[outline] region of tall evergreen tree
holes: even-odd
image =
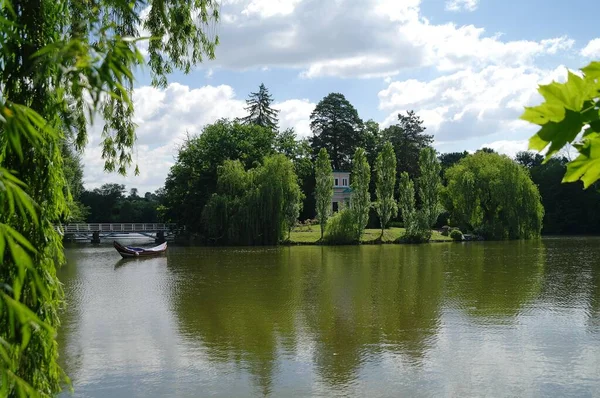
[[[396,183],[396,160],[392,144],[388,142],[384,144],[383,149],[379,154],[376,161],[376,191],[377,201],[375,204],[375,208],[380,219],[380,223],[383,237],[384,230],[391,217],[396,216],[398,211],[397,203],[394,198],[395,187]]]
[[[270,107],[273,102],[273,99],[265,85],[261,83],[259,87],[259,92],[251,93],[246,101],[247,106],[245,109],[248,113],[248,115],[242,119],[243,124],[252,124],[272,129],[274,132],[278,127],[278,120],[277,116],[280,111]]]
[[[331,157],[332,164],[334,169],[339,170],[345,169],[349,167],[351,163],[351,159],[356,149],[364,144],[363,122],[359,117],[357,110],[351,104],[342,94],[336,93],[331,93],[319,102],[310,117],[313,136],[311,139],[311,144],[314,154],[318,154],[321,148],[325,148]]]
[[[334,184],[331,163],[329,156],[326,149],[322,148],[318,155],[315,166],[315,173],[316,185],[315,189],[316,205],[316,209],[317,217],[320,223],[321,235],[321,239],[323,239],[324,232],[327,221],[331,213],[332,209],[333,188]]]
[[[398,114],[398,123],[388,127],[381,132],[381,140],[390,142],[393,146],[396,154],[398,176],[405,171],[413,178],[417,178],[419,171],[419,155],[421,150],[431,145],[433,141],[433,136],[424,133],[426,128],[423,125],[423,121],[416,115],[414,111],[408,111],[406,115]]]

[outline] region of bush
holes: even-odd
[[[334,214],[327,222],[325,230],[324,241],[330,244],[351,244],[356,242],[356,229],[357,231],[356,218],[351,209],[347,208]]]
[[[464,237],[461,231],[457,229],[454,229],[450,234],[450,238],[455,241],[463,241],[464,239]]]
[[[390,221],[388,224],[388,228],[404,228],[404,223],[399,221]]]

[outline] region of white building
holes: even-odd
[[[333,212],[338,211],[341,207],[345,207],[349,206],[351,193],[352,191],[350,187],[350,172],[342,171],[333,171],[334,187],[334,192],[332,200],[332,208]]]

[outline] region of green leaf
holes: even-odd
[[[542,125],[549,121],[560,122],[564,118],[565,114],[565,109],[562,105],[550,103],[545,103],[535,107],[526,107],[525,112],[521,115],[521,119],[535,124]]]
[[[600,78],[600,62],[596,61],[595,61],[593,62],[592,62],[587,66],[581,69],[583,71],[587,78],[591,78],[593,79]]]
[[[550,144],[550,147],[546,155],[547,160],[554,154],[558,152],[565,144],[573,141],[581,131],[583,127],[580,113],[566,110],[564,119],[560,123],[552,122],[548,122],[542,126],[538,133],[531,138],[529,144],[529,148],[534,150],[541,151]]]
[[[568,74],[568,79],[566,83],[553,82],[548,85],[543,85],[539,87],[539,92],[549,104],[560,105],[567,109],[574,111],[580,111],[584,102],[585,84],[583,79],[569,71]]]
[[[578,145],[577,148],[580,154],[576,159],[568,163],[567,170],[563,179],[563,182],[574,182],[578,180],[582,180],[586,189],[600,178],[600,133],[594,133],[587,136],[582,145]]]

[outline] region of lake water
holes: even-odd
[[[68,264],[59,271],[68,302],[59,336],[61,357],[78,397],[303,397],[366,396],[370,397],[489,396],[600,396],[600,238],[565,238],[528,242],[372,246],[350,247],[215,248],[170,247],[167,256],[123,261],[112,247],[81,244],[67,249]]]

